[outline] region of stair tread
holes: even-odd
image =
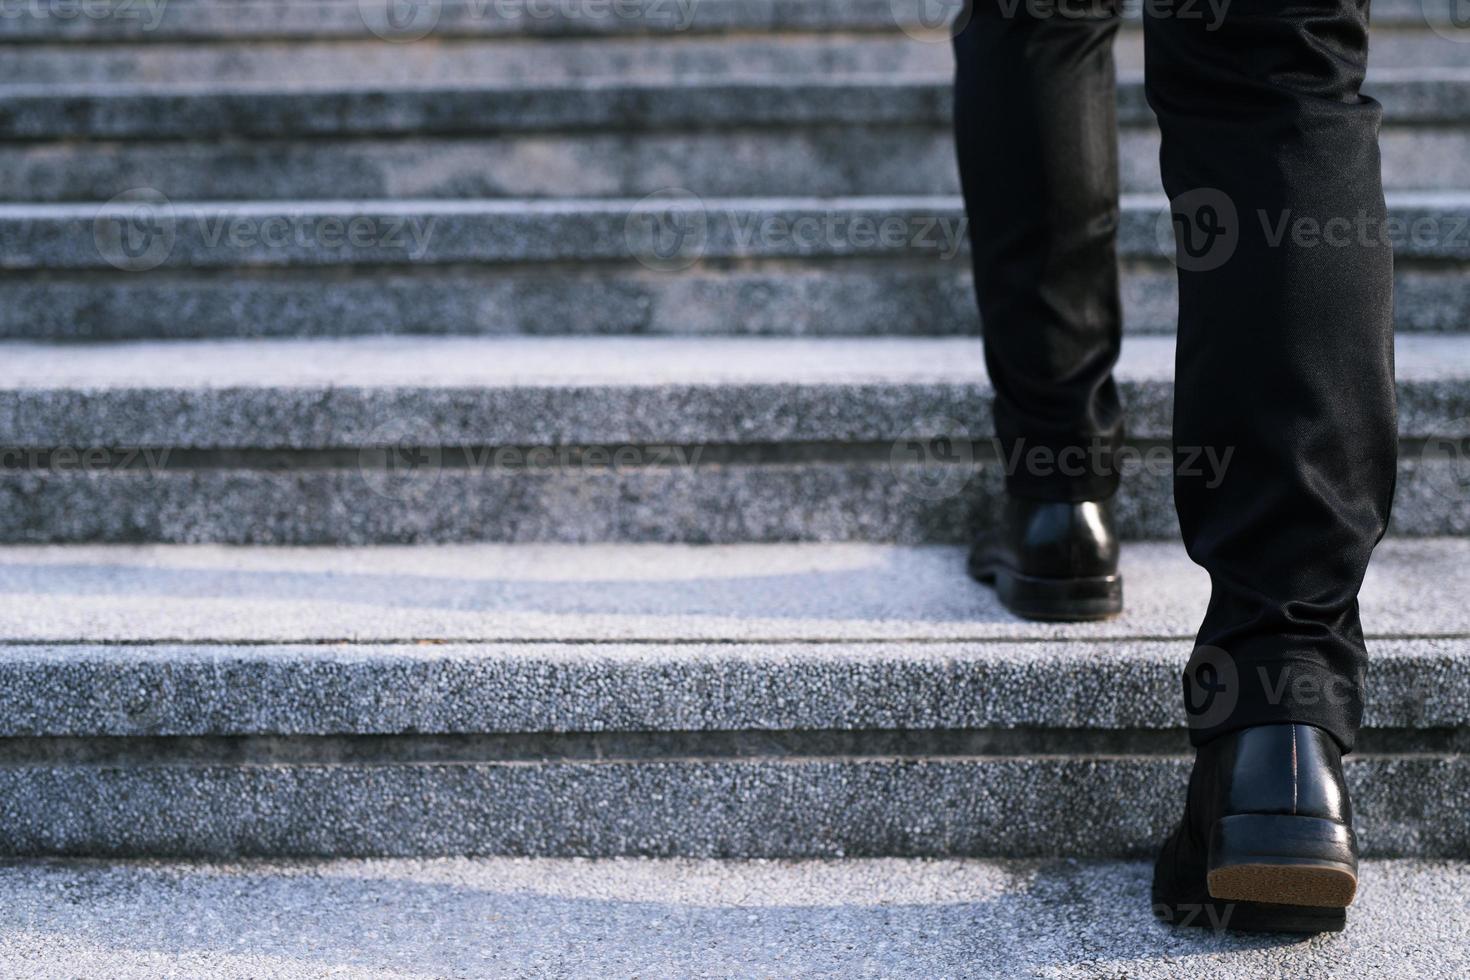
[[[950,8],[929,9],[919,0],[700,0],[699,4],[647,3],[631,8],[614,4],[581,6],[569,9],[529,3],[490,4],[471,0],[448,0],[434,5],[433,38],[642,35],[770,31],[778,34],[851,30],[896,33],[901,25],[927,36],[934,32],[935,14],[948,15]],[[96,41],[167,42],[181,39],[326,38],[375,37],[374,28],[393,37],[409,36],[423,23],[412,17],[403,29],[394,30],[384,23],[386,12],[346,0],[256,0],[224,3],[175,0],[165,6],[138,9],[129,16],[102,17],[12,16],[0,22],[0,40],[52,43],[76,40]],[[1423,27],[1426,16],[1440,23],[1450,24],[1453,0],[1380,0],[1373,10],[1374,27]],[[1136,29],[1141,18],[1136,5],[1124,10],[1128,28]]]
[[[421,199],[170,202],[154,193],[110,203],[0,203],[0,270],[87,269],[167,272],[176,269],[381,267],[386,270],[450,265],[618,262],[663,275],[686,270],[701,261],[736,259],[789,260],[878,257],[929,261],[938,269],[959,267],[966,245],[964,209],[958,195],[706,198],[673,189],[644,199]],[[1316,231],[1324,248],[1339,235],[1386,235],[1403,261],[1470,261],[1470,188],[1429,191],[1396,191],[1386,196],[1392,224]],[[1121,199],[1119,249],[1127,259],[1166,261],[1174,255],[1166,198],[1155,194],[1128,194]],[[140,242],[120,237],[142,204],[146,207],[148,237]],[[651,235],[675,215],[680,238],[672,243]],[[142,251],[127,252],[123,246],[142,244]],[[1241,220],[1261,220],[1247,211]],[[1281,219],[1269,214],[1273,229]]]
[[[9,371],[0,384],[0,420],[15,446],[326,449],[376,447],[408,441],[440,447],[657,444],[881,443],[903,438],[989,436],[989,394],[980,341],[972,338],[884,338],[356,337],[332,339],[142,341],[70,344],[5,342],[0,349]],[[1470,426],[1470,335],[1406,334],[1396,338],[1401,433],[1409,437],[1461,437]],[[1173,337],[1130,337],[1117,368],[1135,438],[1167,438],[1171,427]]]
[[[1147,862],[867,859],[813,861],[443,858],[229,863],[60,861],[10,861],[0,882],[0,902],[28,927],[6,936],[0,954],[27,975],[150,978],[166,975],[294,980],[347,974],[382,979],[429,976],[681,977],[706,975],[895,977],[1048,975],[1172,978],[1203,968],[1219,980],[1267,976],[1318,977],[1356,975],[1396,978],[1449,975],[1463,969],[1470,938],[1470,861],[1366,860],[1361,868],[1363,887],[1344,934],[1314,940],[1282,942],[1210,929],[1170,928],[1151,922]]]
[[[292,136],[537,132],[546,130],[695,128],[777,125],[947,126],[951,124],[949,67],[947,61],[923,72],[893,68],[820,74],[707,75],[641,79],[612,77],[486,82],[481,72],[462,79],[385,81],[380,72],[353,86],[332,75],[317,81],[284,82],[270,75],[259,81],[200,83],[197,69],[170,83],[109,78],[91,82],[28,83],[1,87],[0,135],[29,139],[65,138],[196,137],[241,133],[276,139]],[[1371,70],[1365,89],[1383,104],[1387,126],[1420,122],[1458,124],[1470,117],[1470,67],[1418,65]],[[1124,70],[1119,79],[1120,121],[1127,126],[1152,126],[1139,72]],[[1466,45],[1449,45],[1463,56]]]
[[[0,735],[585,732],[907,729],[1174,729],[1180,725],[1178,676],[1207,597],[1207,582],[1175,543],[1127,545],[1123,564],[1128,611],[1112,623],[1059,625],[1019,622],[965,575],[963,549],[839,544],[708,546],[428,546],[343,549],[191,546],[7,546],[0,549]],[[1457,599],[1470,591],[1470,539],[1395,539],[1382,544],[1361,596],[1372,659],[1365,723],[1372,728],[1449,729],[1470,720],[1470,614]]]
[[[1069,643],[1189,641],[1208,598],[1208,580],[1175,542],[1128,543],[1123,564],[1129,606],[1122,617],[1093,625],[1022,622],[1001,609],[990,590],[969,581],[960,547],[836,543],[729,545],[593,544],[589,545],[471,544],[366,547],[347,549],[197,545],[0,546],[0,643],[410,643],[422,640],[464,643],[661,643],[836,644],[818,655],[847,658],[842,644],[885,643],[921,658],[927,643],[1025,642],[1003,655],[1022,659],[1064,651]],[[1390,539],[1380,545],[1361,597],[1368,637],[1421,639],[1420,650],[1438,649],[1434,640],[1470,639],[1470,610],[1455,598],[1470,593],[1470,538]]]

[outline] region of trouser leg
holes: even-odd
[[[1100,500],[1112,495],[1118,484],[1111,457],[1122,435],[1121,410],[1112,374],[1121,334],[1117,261],[1118,173],[1113,42],[1119,23],[1113,0],[1071,0],[1067,11],[1032,9],[1026,0],[972,0],[956,36],[956,136],[989,373],[995,392],[994,420],[1004,459],[1021,462],[1008,468],[1007,489],[1016,496],[1061,501]]]
[[[1147,93],[1163,131],[1162,169],[1180,243],[1180,318],[1175,390],[1176,502],[1186,546],[1212,578],[1212,594],[1185,684],[1196,745],[1238,727],[1288,721],[1316,724],[1350,749],[1360,720],[1365,651],[1356,598],[1373,548],[1386,528],[1396,472],[1396,429],[1392,345],[1392,255],[1387,239],[1377,140],[1381,107],[1359,95],[1367,52],[1367,0],[1232,0],[1221,19],[1152,13],[1145,26]],[[1208,463],[1208,452],[1225,461],[1222,477]]]

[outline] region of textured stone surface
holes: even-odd
[[[937,730],[961,728],[1172,729],[1182,724],[1178,680],[1192,643],[1120,639],[1101,641],[899,643],[854,641],[801,645],[774,643],[516,643],[258,645],[157,644],[144,646],[5,646],[2,734],[9,736],[351,734],[519,732]],[[1413,730],[1465,726],[1470,717],[1465,668],[1470,647],[1464,639],[1372,640],[1366,723]]]
[[[419,335],[651,335],[894,336],[978,334],[979,322],[967,264],[915,259],[853,259],[830,262],[703,263],[676,276],[625,265],[576,270],[565,267],[419,267],[405,273],[368,269],[228,270],[224,273],[143,275],[86,271],[60,274],[0,276],[0,335],[8,339],[101,340],[344,336],[405,333]],[[1399,331],[1462,331],[1470,308],[1470,280],[1458,266],[1400,260],[1395,291],[1396,323]],[[1176,318],[1175,273],[1165,261],[1125,261],[1122,281],[1126,332],[1173,333]]]
[[[625,265],[577,269],[566,266],[417,268],[405,271],[327,269],[231,270],[224,274],[141,275],[87,271],[55,275],[0,276],[0,336],[19,339],[86,340],[251,336],[300,337],[373,334],[680,335],[970,335],[980,330],[968,264],[880,258],[818,263],[701,264],[677,276]],[[1152,264],[1128,280],[1132,319],[1146,329],[1173,330],[1174,291],[1172,267]],[[1457,330],[1463,319],[1457,298],[1470,290],[1458,276],[1430,275],[1424,285],[1400,294],[1420,297],[1430,324]]]
[[[697,3],[586,4],[566,5],[507,2],[478,4],[467,0],[451,0],[433,5],[433,37],[661,35],[739,31],[897,31],[899,24],[919,26],[929,20],[916,0],[701,0]],[[131,16],[45,16],[46,7],[0,20],[1,39],[173,41],[179,39],[374,38],[370,28],[379,28],[395,38],[415,27],[417,18],[409,18],[404,32],[394,32],[386,23],[387,10],[348,2],[293,2],[289,0],[253,0],[247,3],[175,0],[165,4],[133,6]]]
[[[16,45],[7,51],[7,60],[27,93],[44,86],[68,87],[64,95],[100,95],[110,89],[244,94],[252,89],[279,92],[303,88],[342,90],[395,90],[428,86],[532,88],[594,83],[761,83],[765,91],[780,93],[784,85],[825,79],[869,83],[881,77],[947,83],[953,60],[947,37],[939,35],[929,44],[892,29],[879,32],[802,32],[774,38],[759,33],[716,36],[687,31],[675,37],[605,36],[594,40],[566,37],[547,42],[521,37],[469,39],[420,45],[385,43],[381,39],[284,42],[256,37],[246,43],[168,44]],[[1405,79],[1440,81],[1465,82],[1453,72],[1470,66],[1470,50],[1422,28],[1417,31],[1380,33],[1370,51],[1371,88],[1386,92]],[[1130,84],[1137,84],[1143,65],[1141,39],[1134,34],[1117,47],[1117,59]],[[1443,111],[1464,115],[1445,104]]]
[[[9,371],[0,388],[0,427],[13,447],[170,447],[174,449],[361,449],[390,446],[435,447],[624,445],[691,446],[803,443],[875,443],[884,459],[902,462],[895,441],[945,436],[989,442],[989,395],[979,340],[952,338],[791,339],[787,338],[368,338],[321,340],[233,340],[52,346],[11,341],[0,349]],[[1397,345],[1400,429],[1405,438],[1464,437],[1470,430],[1470,337],[1420,334],[1400,336]],[[1168,439],[1171,427],[1173,340],[1167,337],[1138,337],[1126,345],[1117,371],[1133,439]],[[7,466],[24,469],[27,461],[10,456]],[[643,458],[612,459],[601,462],[625,465]]]
[[[856,860],[814,862],[608,861],[481,859],[208,864],[57,861],[15,863],[0,871],[0,899],[12,913],[0,934],[0,962],[11,977],[214,978],[220,980],[538,976],[547,978],[830,977],[858,978],[1019,977],[1251,978],[1285,975],[1302,980],[1363,976],[1411,980],[1470,972],[1470,870],[1462,863],[1372,860],[1363,866],[1363,885],[1345,932],[1314,937],[1280,937],[1163,926],[1150,915],[1149,868],[1145,863]]]
[[[1124,551],[1123,568],[1130,594],[1126,613],[1103,623],[1030,623],[1007,614],[989,589],[978,587],[964,573],[964,548],[854,544],[723,545],[466,545],[352,548],[245,548],[210,546],[10,546],[0,550],[0,642],[320,642],[508,641],[879,642],[1190,639],[1208,595],[1208,578],[1175,543],[1136,543]],[[1369,637],[1470,637],[1470,611],[1451,600],[1470,591],[1470,540],[1445,538],[1390,540],[1379,546],[1360,597]]]
[[[959,549],[864,546],[622,547],[469,547],[358,550],[247,550],[212,548],[7,548],[0,555],[0,735],[27,735],[902,729],[1038,727],[1068,729],[1170,728],[1178,725],[1178,677],[1207,598],[1206,581],[1175,544],[1132,546],[1124,566],[1130,605],[1124,617],[1102,624],[1052,625],[1018,622],[964,575]],[[1464,673],[1470,625],[1454,598],[1467,592],[1468,541],[1385,542],[1364,586],[1363,614],[1373,653],[1366,722],[1375,728],[1450,729],[1470,722],[1470,684]]]
[[[622,132],[506,133],[491,137],[376,139],[372,138],[260,139],[247,143],[103,141],[0,145],[0,196],[31,201],[104,201],[133,188],[153,187],[174,200],[526,197],[640,197],[676,186],[707,197],[783,194],[825,196],[958,193],[958,182],[949,121],[938,120],[923,128],[902,120],[875,120],[837,125],[784,125],[776,120],[759,129]],[[1390,119],[1381,137],[1384,183],[1390,191],[1470,186],[1470,131],[1464,128],[1400,125]],[[1158,136],[1152,128],[1135,123],[1122,130],[1121,165],[1123,191],[1153,193],[1160,189]]]
[[[680,192],[649,202],[624,199],[323,201],[216,203],[150,201],[144,250],[135,256],[124,251],[118,237],[138,222],[136,202],[0,205],[0,269],[118,269],[137,271],[274,267],[278,266],[439,265],[458,263],[637,262],[652,270],[678,272],[704,259],[816,259],[887,256],[961,265],[967,252],[965,216],[959,199],[953,196],[711,199]],[[1417,191],[1389,195],[1391,225],[1377,231],[1391,235],[1396,256],[1411,260],[1470,261],[1470,191]],[[1173,254],[1165,197],[1136,193],[1122,198],[1118,249],[1128,257],[1161,260]],[[679,228],[679,240],[666,250],[665,237],[653,237],[657,222]]]
[[[85,46],[20,45],[9,50],[8,61],[29,90],[64,86],[72,92],[109,88],[247,93],[252,89],[373,90],[449,86],[544,87],[591,82],[663,83],[701,81],[765,81],[794,75],[799,79],[878,76],[942,76],[953,61],[948,45],[920,43],[897,31],[856,35],[810,33],[774,40],[760,34],[710,37],[693,34],[676,38],[609,37],[592,40],[565,38],[543,43],[516,37],[417,46],[385,43],[378,39],[291,43],[259,38],[243,44],[102,44]]]
[[[651,33],[657,36],[752,31],[794,32],[819,31],[895,32],[901,27],[924,37],[944,37],[935,24],[936,11],[919,0],[701,0],[697,3],[654,2],[562,5],[525,2],[475,3],[470,0],[448,0],[434,5],[431,38],[518,36],[610,36]],[[386,22],[386,10],[367,4],[265,0],[240,3],[205,0],[171,0],[167,3],[119,5],[120,9],[97,5],[103,15],[67,15],[72,7],[24,4],[0,22],[0,40],[80,41],[123,40],[142,41],[274,39],[285,38],[374,38],[374,27],[405,43],[404,36],[429,23],[410,17],[404,30],[393,31]],[[1426,16],[1451,24],[1452,0],[1383,0],[1373,8],[1375,26],[1423,29]],[[1140,9],[1133,4],[1125,8],[1126,30],[1136,30]]]
[[[260,84],[202,88],[192,82],[208,67],[177,65],[191,85],[129,85],[108,76],[129,66],[92,66],[63,61],[49,70],[65,82],[68,72],[96,72],[102,76],[89,87],[26,86],[9,91],[0,107],[0,135],[27,139],[252,136],[484,134],[504,130],[519,132],[579,129],[635,130],[729,126],[866,124],[947,125],[951,117],[948,52],[943,47],[892,41],[867,59],[838,45],[827,49],[832,57],[798,50],[792,54],[803,72],[835,58],[851,64],[848,74],[773,79],[743,68],[740,75],[705,75],[695,84],[652,76],[594,80],[546,79],[540,84],[496,85],[485,78],[490,66],[503,64],[500,52],[462,69],[465,79],[442,79],[435,85],[411,84],[418,79],[384,80],[414,67],[438,65],[432,59],[404,60],[402,51],[392,46],[354,70],[379,73],[353,88],[330,76],[312,85]],[[1388,68],[1373,75],[1368,85],[1392,124],[1465,122],[1467,77],[1463,68]],[[1152,122],[1138,72],[1130,72],[1120,82],[1120,120],[1127,126]],[[1470,46],[1441,41],[1437,50],[1470,59]],[[919,59],[920,73],[903,72],[905,59]],[[771,48],[757,45],[748,52],[754,62]],[[303,52],[286,49],[280,59],[299,59]],[[624,56],[636,63],[647,52],[635,51]],[[528,53],[534,64],[546,61],[544,55]],[[709,49],[723,55],[723,40]]]
[[[696,457],[694,447],[633,448],[640,463],[629,466],[589,465],[553,454],[546,464],[520,468],[489,466],[483,453],[470,465],[410,471],[398,480],[382,481],[378,454],[308,454],[191,461],[187,454],[161,459],[153,451],[137,455],[142,463],[126,470],[62,468],[44,464],[0,474],[0,540],[11,542],[219,542],[265,544],[352,544],[474,541],[555,542],[637,541],[703,543],[822,541],[962,542],[997,518],[1002,500],[1002,469],[995,460],[952,464],[893,462],[895,447],[909,460],[911,447],[883,445],[879,452],[795,450],[785,459],[724,460],[717,451]],[[1404,443],[1391,531],[1418,536],[1470,533],[1470,504],[1464,458],[1420,459],[1425,447]],[[1170,538],[1179,535],[1168,472],[1146,466],[1131,470],[1116,501],[1120,533],[1129,538]],[[675,453],[669,466],[657,462],[667,451]]]
[[[667,35],[757,31],[790,32],[823,31],[895,32],[901,27],[927,37],[936,34],[935,13],[919,0],[702,0],[698,3],[592,4],[569,6],[527,3],[476,4],[467,0],[448,0],[434,5],[433,37]],[[102,15],[77,16],[68,7],[22,6],[0,23],[0,39],[56,42],[72,40],[172,41],[181,39],[372,38],[371,28],[385,28],[384,11],[348,2],[290,2],[286,0],[253,0],[249,4],[206,0],[173,0],[166,4],[131,4],[117,10],[99,5]],[[1452,0],[1386,0],[1373,8],[1375,26],[1422,29],[1427,16],[1442,24],[1451,22]],[[1141,11],[1135,6],[1125,8],[1125,32],[1137,30]]]
[[[1149,854],[1178,817],[1188,770],[1187,758],[1180,756],[1052,756],[1035,757],[901,758],[799,757],[574,762],[265,764],[17,765],[0,766],[0,853],[117,856],[345,856],[469,854],[572,856],[646,855],[780,857],[992,855],[1015,856],[1117,856]],[[1470,828],[1462,817],[1470,799],[1470,765],[1463,756],[1354,754],[1347,768],[1360,843],[1369,856],[1470,856]]]

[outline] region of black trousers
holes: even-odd
[[[1187,551],[1212,577],[1212,595],[1184,683],[1195,744],[1240,727],[1286,721],[1317,724],[1350,750],[1359,724],[1365,651],[1356,598],[1373,548],[1385,530],[1397,471],[1392,333],[1392,254],[1376,146],[1381,107],[1359,94],[1367,53],[1367,0],[1233,0],[1218,18],[1204,5],[1145,4],[1146,94],[1161,126],[1163,184],[1174,208],[1180,302],[1174,411],[1175,499]],[[1088,465],[1006,473],[1010,493],[1045,500],[1104,499],[1119,481],[1111,451],[1123,438],[1123,419],[1112,371],[1122,341],[1116,236],[1119,220],[1113,40],[1120,22],[1111,0],[972,0],[955,38],[957,142],[999,439],[1006,459],[1025,459],[1016,447],[1068,451]],[[1206,450],[1227,461],[1222,475],[1182,461]]]

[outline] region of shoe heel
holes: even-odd
[[[1211,831],[1208,861],[1207,884],[1210,896],[1218,900],[1253,902],[1327,909],[1342,909],[1352,903],[1357,887],[1357,863],[1352,829],[1338,822],[1320,818],[1289,815],[1248,814],[1228,816],[1217,820]]]
[[[1015,614],[1032,620],[1065,622],[1103,620],[1122,613],[1122,576],[1116,575],[1062,579],[1049,579],[1027,576],[1008,570],[997,570],[992,573],[993,584],[1002,603]]]

